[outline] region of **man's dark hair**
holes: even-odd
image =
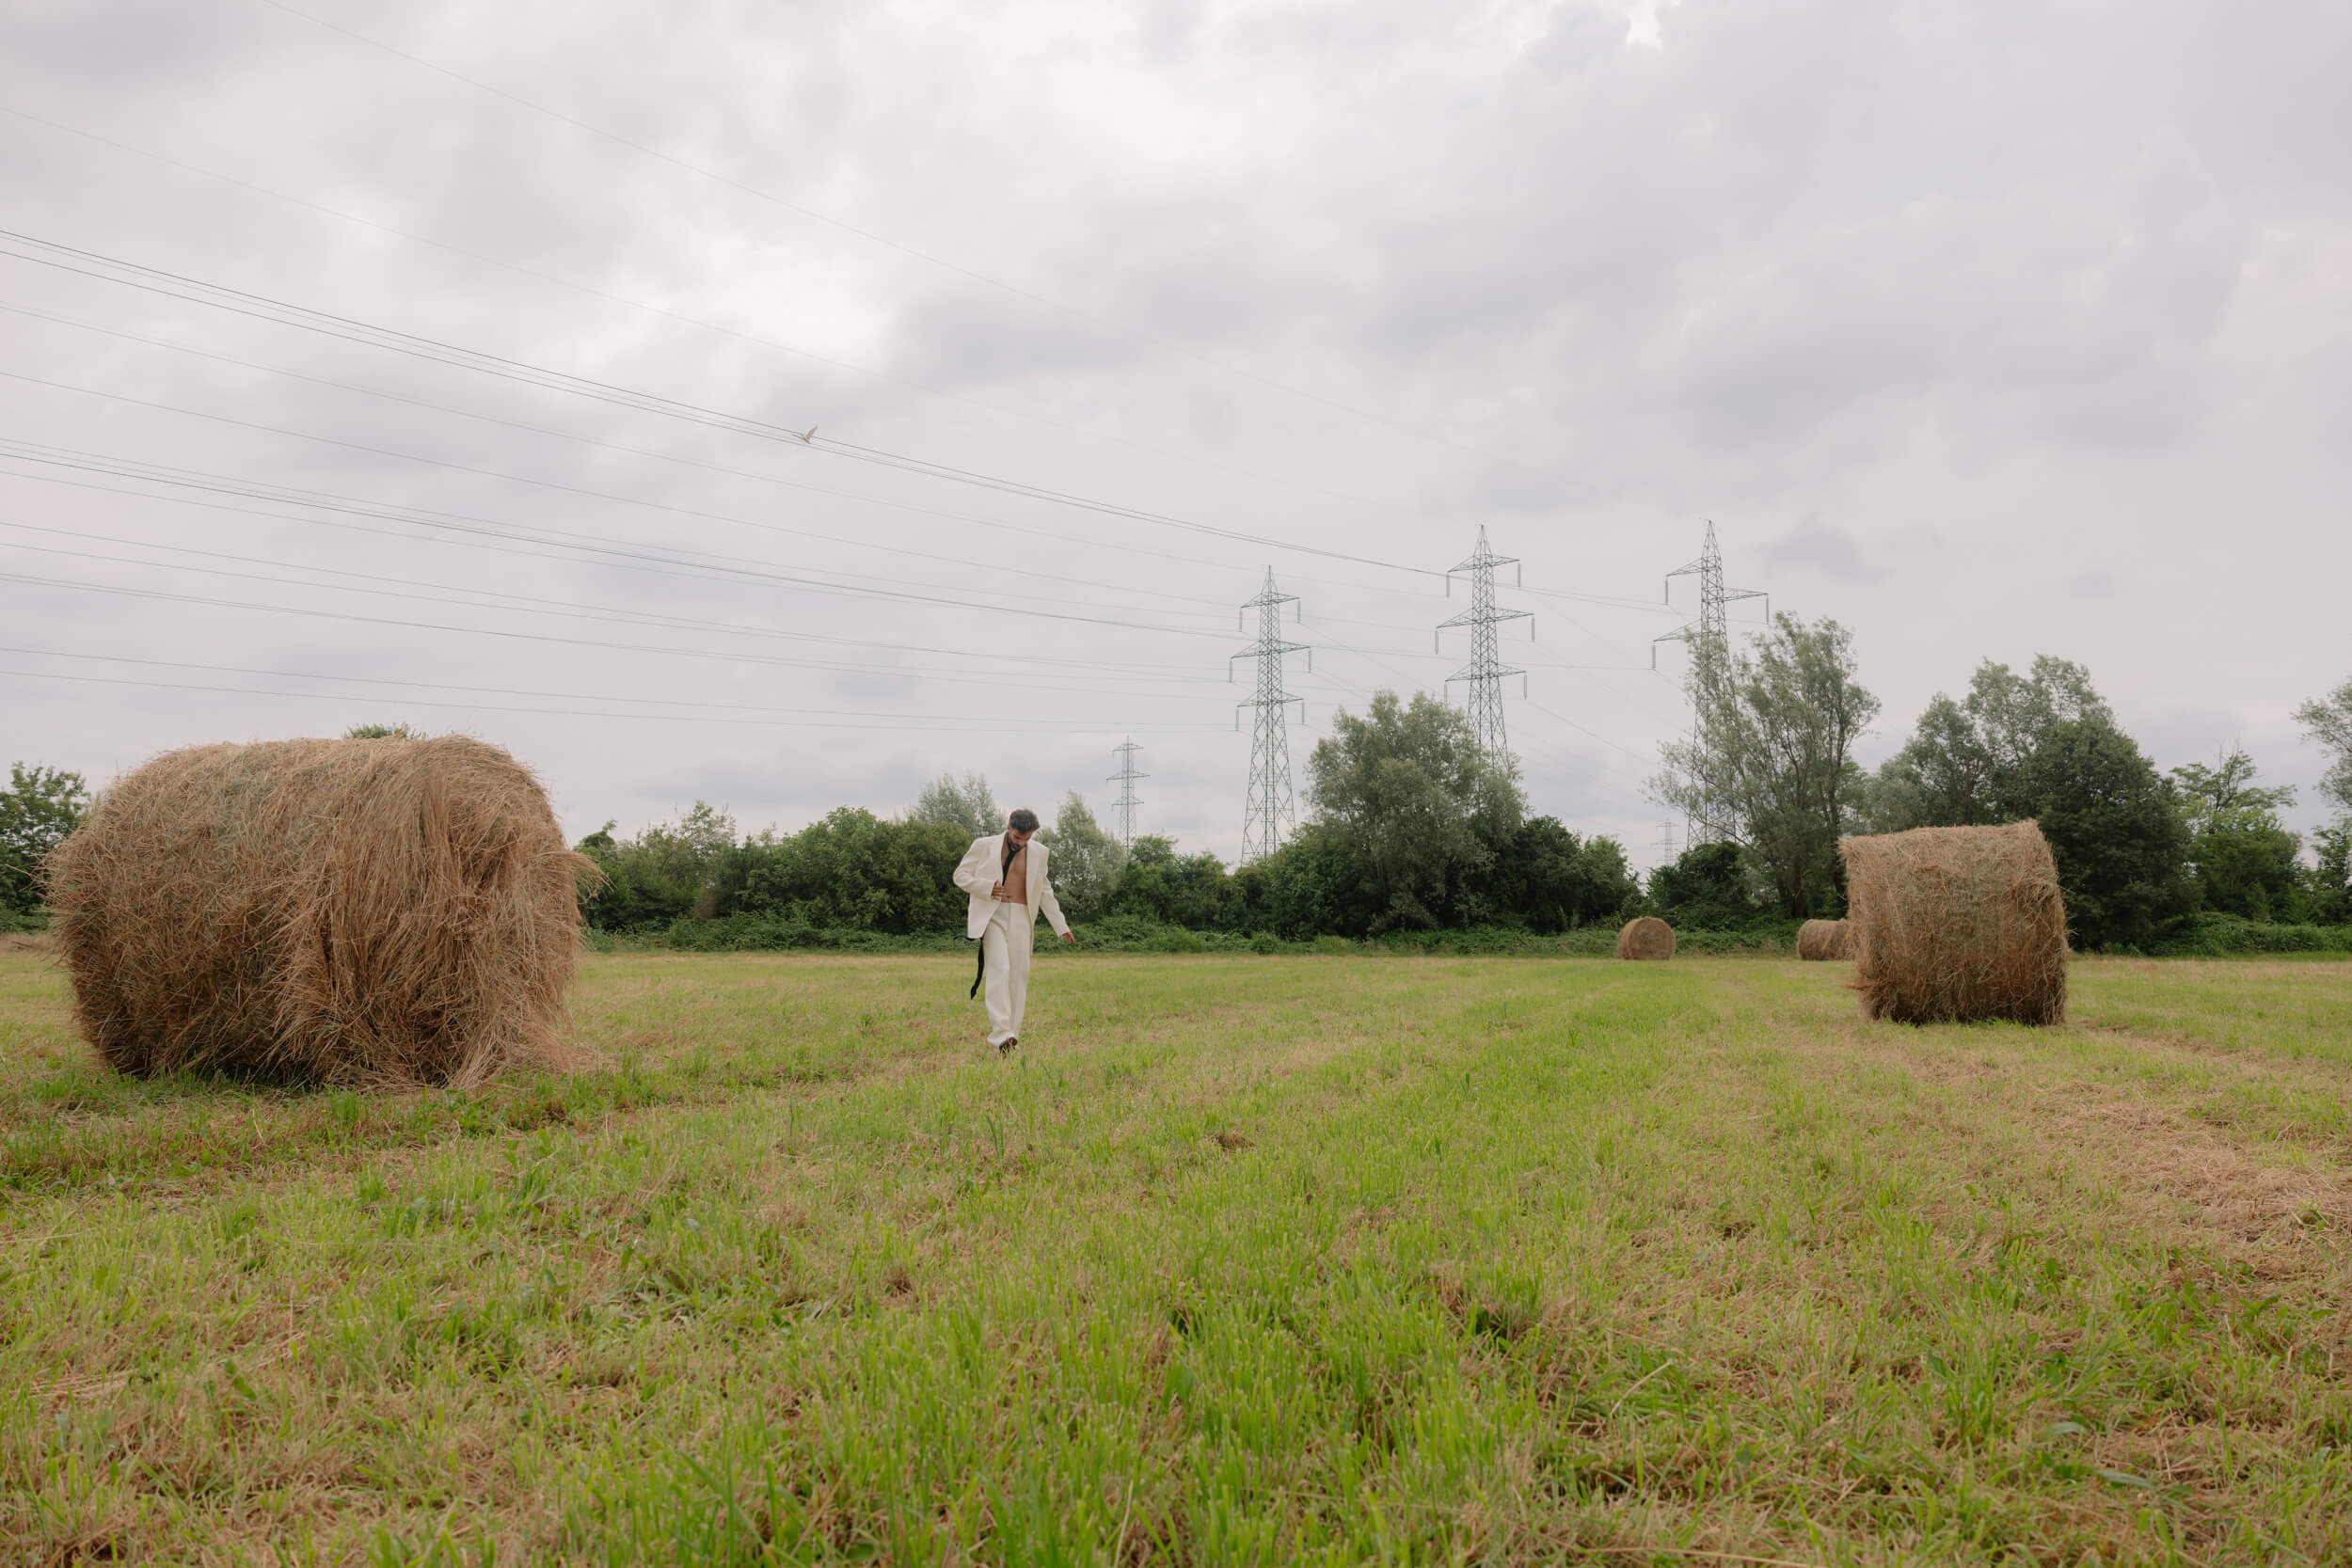
[[[1010,813],[1007,823],[1011,830],[1026,832],[1033,832],[1039,828],[1039,819],[1035,813],[1027,808],[1017,808]]]

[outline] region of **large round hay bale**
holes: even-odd
[[[1673,957],[1676,946],[1675,932],[1668,923],[1657,917],[1644,916],[1629,922],[1621,928],[1617,941],[1617,956],[1623,959],[1667,959]]]
[[[132,1076],[216,1069],[346,1085],[475,1085],[512,1066],[560,1066],[569,1059],[564,1005],[579,944],[575,863],[536,779],[502,750],[467,737],[228,743],[167,752],[116,782],[49,863],[49,895],[82,1029],[106,1064]]]
[[[1847,921],[1812,919],[1802,923],[1797,937],[1797,954],[1800,958],[1810,961],[1838,960],[1851,958],[1851,928]]]
[[[2062,1021],[2066,1003],[2068,951],[2066,916],[2052,853],[2034,821],[1999,827],[1935,828],[1843,839],[1856,986],[1866,1017],[1920,1023],[2003,1019],[2037,1025]]]

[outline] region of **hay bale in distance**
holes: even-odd
[[[1857,990],[1866,1017],[1917,1023],[2007,1019],[2029,1024],[2055,1023],[2065,1016],[2068,954],[2066,914],[2051,851],[2034,821],[1998,827],[1934,828],[1843,839]]]
[[[560,1067],[570,1059],[564,1003],[579,945],[576,865],[537,780],[504,751],[463,736],[221,744],[166,752],[116,782],[49,863],[50,903],[82,1030],[107,1065],[131,1076],[215,1069],[354,1086],[474,1085],[513,1066]]]
[[[1661,960],[1673,958],[1676,946],[1675,932],[1668,923],[1659,917],[1644,916],[1629,922],[1622,927],[1617,940],[1617,956],[1622,959]]]
[[[1812,919],[1803,923],[1797,935],[1797,955],[1801,959],[1812,961],[1849,959],[1852,953],[1849,921]]]

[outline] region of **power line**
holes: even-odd
[[[0,541],[0,547],[78,559],[281,585],[574,620],[595,620],[619,625],[746,635],[759,630],[675,617],[615,613],[603,607],[500,594],[444,584],[208,551],[105,535],[83,535],[0,520],[0,528],[55,533],[257,564],[277,565],[302,571],[511,600],[506,604],[485,604],[481,600],[401,592],[398,588],[370,588],[164,562],[142,561],[95,552]],[[1060,686],[1013,680],[993,673],[942,671],[929,667],[853,664],[835,659],[792,658],[767,655],[743,657],[772,667],[814,669],[871,677],[941,681],[1086,695],[1142,695],[1130,689]],[[1160,700],[1201,701],[1215,700],[1198,692],[1152,692]]]
[[[250,494],[258,499],[270,499],[285,505],[309,505],[312,508],[364,508],[364,503],[356,503],[340,496],[327,496],[317,491],[294,491],[287,486],[259,486],[259,482],[232,482],[220,475],[201,475],[194,470],[171,470],[162,466],[135,466],[140,477],[170,484],[197,484],[201,482],[215,490],[233,483],[252,489],[235,489],[231,494]],[[381,510],[364,510],[358,514],[397,522],[413,522],[418,527],[437,527],[440,529],[452,529],[458,522],[477,522],[481,529],[494,529],[497,524],[487,524],[480,519],[463,519],[463,515],[450,513],[429,513],[423,517],[406,517],[399,511],[382,507]],[[345,524],[326,519],[304,519],[300,517],[286,517],[280,513],[251,513],[251,508],[228,508],[215,500],[192,500],[176,496],[145,496],[155,500],[169,500],[180,505],[202,505],[206,508],[218,508],[276,519],[281,522],[314,522],[325,527],[359,527],[359,524]],[[698,566],[695,562],[677,562],[678,566],[687,566],[687,571],[664,571],[659,566],[647,566],[631,560],[610,560],[601,563],[625,571],[654,571],[661,576],[687,576],[688,580],[708,580],[695,575],[705,571],[724,575],[723,566]],[[1647,759],[1631,748],[1621,745],[1596,731],[1559,715],[1533,702],[1532,707],[1590,738],[1636,759]],[[778,637],[796,637],[854,646],[886,646],[896,650],[902,644],[863,644],[855,640],[844,640],[840,637],[825,637],[808,632],[781,632],[768,629],[764,634]],[[919,654],[947,654],[951,656],[970,656],[974,658],[1012,658],[1001,654],[976,654],[966,649],[944,649],[919,644],[906,644],[906,651],[915,651]],[[1361,649],[1352,644],[1327,644],[1330,649],[1367,656],[1371,658],[1387,658],[1380,649]],[[484,550],[501,550],[501,546],[463,538],[446,543],[456,543],[464,547],[480,547]],[[1102,660],[1053,660],[1049,658],[1025,658],[1030,663],[1081,663],[1085,665],[1099,665]],[[103,453],[72,453],[76,455],[115,464],[118,458],[103,458]],[[572,547],[576,550],[591,550],[584,543],[563,543],[552,541],[559,547]],[[16,477],[42,477],[43,482],[57,482],[61,484],[76,484],[72,480],[49,480],[41,475],[16,475]],[[548,560],[530,550],[512,550],[516,555],[526,555],[536,560]],[[144,495],[144,491],[111,491],[111,486],[98,486],[114,494]],[[1129,670],[1151,670],[1153,665],[1119,665]],[[1400,673],[1407,684],[1416,684],[1416,677],[1410,673]],[[723,630],[756,631],[758,627],[723,627]],[[62,461],[49,456],[36,456],[29,461]],[[1581,665],[1556,665],[1563,670],[1581,670]],[[69,449],[38,449],[38,451],[69,451]],[[1600,670],[1609,670],[1619,665],[1594,665]],[[1164,665],[1170,670],[1179,670],[1182,665]],[[107,467],[103,472],[118,472],[115,467]],[[739,571],[734,571],[734,576],[747,576]],[[635,644],[612,644],[612,646],[635,646]],[[564,560],[564,557],[552,557],[552,560]],[[421,508],[405,508],[405,510],[421,510]],[[259,609],[275,609],[275,607],[259,607]],[[283,493],[273,495],[273,489]],[[648,560],[660,560],[660,556]],[[460,630],[472,630],[471,626]],[[378,531],[377,528],[368,531]]]
[[[806,433],[362,322],[12,231],[0,230],[0,236],[141,276],[122,277],[0,247],[1,255],[347,341],[665,417],[1028,499],[1259,546],[1425,577],[1443,575],[1407,563],[1310,546],[1127,506],[829,437],[819,440]],[[57,317],[53,321],[398,402],[829,496],[1066,540],[1069,536],[873,498],[586,437],[359,387]],[[1625,598],[1538,587],[1523,590],[1544,596],[1647,613],[1673,613],[1672,610]],[[141,277],[229,296],[244,305],[185,293]]]
[[[0,369],[0,377],[263,432],[572,494],[610,500],[672,514],[757,528],[766,526],[747,519],[494,470],[312,434]],[[889,598],[990,612],[1025,615],[1070,622],[1198,636],[1216,635],[1204,630],[997,604],[984,599],[958,599],[767,571],[755,575],[811,591]]]
[[[1378,504],[1372,499],[1278,473],[1253,469],[1161,447],[1099,426],[1075,423],[986,402],[885,371],[847,360],[497,258],[118,139],[2,103],[0,112],[114,150],[498,269],[834,369],[867,377],[997,417],[1077,433],[1091,440],[1107,440],[1159,456],[1363,504]]]
[[[581,647],[602,648],[636,654],[657,654],[736,663],[789,664],[794,662],[741,651],[711,650],[620,642],[511,629],[409,620],[262,603],[21,574],[0,573],[0,581],[168,602],[176,602],[349,623],[437,631]],[[1146,694],[1104,689],[1093,694],[1134,697]]]
[[[0,653],[137,665],[142,667],[260,675],[264,677],[585,702],[710,709],[732,712],[851,719],[868,717],[924,723],[928,727],[993,730],[1005,727],[993,721],[963,715],[866,715],[857,710],[792,707],[623,696],[609,692],[588,693],[511,689],[310,673],[24,647],[0,647]],[[496,708],[491,711],[573,713],[593,717],[643,718],[696,717],[691,715],[634,714],[597,710]],[[255,691],[233,688],[187,688],[275,696],[306,696],[376,701],[352,694]],[[1016,726],[1025,733],[1063,733],[1063,727],[1026,721]],[[54,672],[0,672],[40,678],[81,679]],[[1219,725],[1206,722],[1162,726],[1173,730],[1215,729]],[[884,724],[850,727],[898,728],[901,723]],[[395,696],[392,701],[420,703],[425,700]]]
[[[578,557],[518,549],[472,538],[424,538],[420,535],[330,518],[299,516],[190,498],[107,486],[53,476],[0,470],[8,478],[87,489],[163,503],[223,511],[276,521],[359,531],[412,543],[430,543],[511,555],[527,560],[551,561],[569,565],[593,564],[602,569],[635,572],[705,584],[727,584],[726,568],[685,562],[679,571],[638,563],[630,560],[582,562]],[[656,620],[675,620],[706,630],[851,647],[878,648],[895,652],[929,653],[959,657],[1134,673],[1149,676],[1163,671],[1172,677],[1180,676],[1190,668],[1183,665],[1132,663],[1093,658],[1070,658],[857,639],[811,632],[679,617],[647,617]],[[396,510],[371,511],[355,502],[348,507],[332,508],[423,528],[448,527],[451,531],[463,531],[452,526],[401,515]],[[329,498],[308,492],[293,493],[312,498],[307,500],[271,495],[260,489],[228,491],[326,511]],[[131,475],[159,483],[187,483],[150,474]],[[510,537],[486,526],[473,531],[493,537]],[[0,450],[0,457],[17,457],[21,460],[50,461],[43,459],[25,459]],[[589,547],[583,545],[558,546],[583,551]],[[182,547],[148,544],[148,547],[178,549]],[[34,525],[8,524],[4,526],[24,529]],[[437,513],[436,516],[452,517],[455,515]],[[0,437],[0,448],[8,444]],[[646,612],[628,612],[643,617]]]
[[[275,366],[0,302],[1,310],[82,330],[177,352],[228,365],[519,431],[818,495],[887,506],[896,504],[872,498],[535,424]],[[953,564],[1093,588],[1145,593],[1151,596],[1204,604],[1218,603],[1201,596],[1144,590],[991,562],[943,555],[929,549],[882,544],[779,524],[727,519],[771,532],[894,554],[914,555]],[[955,520],[1011,528],[984,519],[914,508]],[[400,453],[421,463],[434,460]]]
[[[1081,510],[1248,544],[1427,577],[1439,576],[1429,569],[1275,538],[1093,499],[833,438],[816,439],[817,425],[804,432],[371,324],[2,229],[1,238],[137,275],[126,277],[0,246],[0,255],[320,334],[599,402],[810,451]],[[226,296],[226,300],[179,291],[152,278]]]
[[[857,723],[815,720],[734,719],[695,715],[639,714],[449,702],[437,699],[400,698],[403,705],[579,718],[650,720],[745,726],[899,732],[1011,733],[1070,735],[1113,733],[1108,726],[1096,729],[1072,727],[1034,728],[977,721]],[[0,676],[163,689],[334,702],[380,701],[345,694],[263,689],[0,668]]]

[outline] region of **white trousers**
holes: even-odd
[[[996,903],[981,938],[984,958],[984,993],[990,1023],[989,1044],[999,1046],[1021,1035],[1031,960],[1035,915],[1024,903]]]

